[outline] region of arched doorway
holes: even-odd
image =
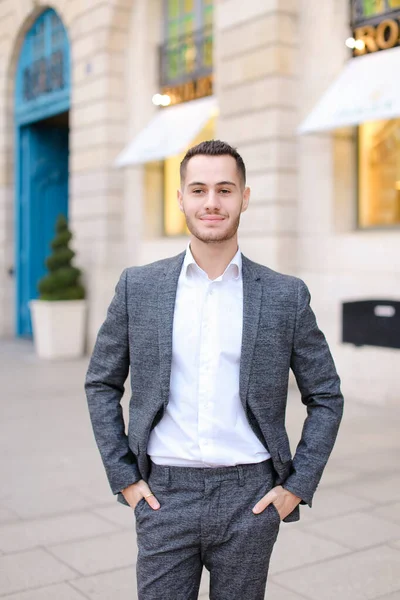
[[[50,252],[50,242],[54,235],[55,222],[59,214],[68,215],[69,147],[70,57],[68,37],[62,21],[53,9],[47,9],[37,19],[27,33],[19,57],[16,77],[15,100],[16,150],[15,164],[16,212],[16,273],[17,277],[16,310],[16,332],[18,336],[31,336],[32,332],[28,301],[37,297],[37,282],[46,272],[45,261]]]

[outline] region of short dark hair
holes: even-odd
[[[235,148],[234,148],[227,143],[219,140],[210,140],[202,142],[188,150],[183,159],[180,165],[180,177],[182,182],[185,179],[188,161],[195,156],[201,155],[208,156],[221,156],[228,155],[234,158],[241,179],[244,187],[246,183],[246,168],[242,158]]]

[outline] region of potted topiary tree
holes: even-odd
[[[84,352],[85,336],[85,316],[86,312],[85,291],[80,281],[81,271],[71,264],[75,254],[69,246],[72,236],[65,217],[60,215],[56,224],[56,235],[51,244],[53,253],[46,259],[46,265],[49,273],[39,281],[38,288],[40,294],[39,299],[30,301],[34,341],[37,354],[42,358],[54,359],[59,358],[72,358],[82,356]]]

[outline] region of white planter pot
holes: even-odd
[[[33,300],[29,303],[31,312],[34,342],[36,351],[39,357],[47,359],[76,358],[84,355],[85,343],[86,300],[54,301]]]

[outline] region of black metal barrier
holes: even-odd
[[[346,302],[342,304],[342,341],[345,343],[350,343],[360,347],[365,345],[400,349],[400,301],[380,300],[362,300],[364,301]]]

